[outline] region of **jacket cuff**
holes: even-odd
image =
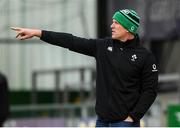
[[[43,40],[45,36],[44,37],[45,33],[45,30],[41,30],[41,35],[40,39]]]

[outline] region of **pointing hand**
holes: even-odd
[[[40,37],[41,35],[41,30],[33,29],[23,28],[15,27],[11,27],[11,29],[17,32],[16,38],[22,40],[30,39],[31,38],[35,36]]]

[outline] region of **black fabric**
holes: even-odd
[[[124,120],[129,114],[133,119],[135,121],[139,121],[144,115],[156,98],[157,92],[158,76],[158,72],[156,66],[156,62],[152,53],[140,46],[139,39],[137,35],[136,35],[135,39],[128,41],[124,43],[110,38],[104,39],[86,39],[63,33],[59,33],[46,31],[42,31],[42,35],[41,40],[45,41],[52,44],[59,46],[63,47],[65,46],[71,50],[79,53],[95,57],[96,61],[97,76],[96,81],[96,105],[95,109],[98,116],[106,121],[113,121]]]
[[[9,114],[9,108],[8,93],[8,85],[6,77],[2,74],[0,72],[0,103],[1,101],[0,108],[0,127],[4,126],[3,125],[3,124],[7,118]]]
[[[139,19],[135,16],[130,13],[127,14],[127,15],[137,22],[139,23]],[[135,21],[134,23],[136,24]]]

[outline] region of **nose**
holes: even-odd
[[[114,27],[114,23],[112,23],[110,27],[113,28]]]

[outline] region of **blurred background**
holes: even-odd
[[[34,28],[55,31],[71,33],[77,36],[89,38],[104,38],[110,36],[111,32],[110,27],[113,13],[118,10],[127,8],[136,10],[141,16],[139,34],[141,39],[141,43],[147,48],[152,51],[158,61],[159,73],[159,77],[158,96],[150,109],[141,121],[141,126],[180,126],[180,61],[179,57],[180,53],[180,24],[180,1],[178,0],[118,0],[0,0],[0,72],[5,75],[8,81],[8,85],[9,91],[8,95],[10,107],[10,114],[3,126],[14,126],[18,127],[23,126],[74,126],[82,127],[87,126],[95,127],[96,115],[94,110],[95,100],[95,81],[96,77],[95,62],[93,58],[72,52],[59,47],[44,43],[37,38],[34,38],[30,40],[22,41],[15,39],[16,33],[10,30],[11,26]]]

